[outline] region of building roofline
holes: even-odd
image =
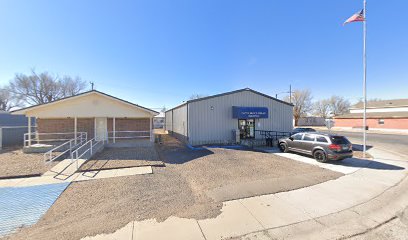
[[[243,88],[245,89],[240,89],[223,93],[213,95],[196,99],[190,100],[189,100],[166,111],[166,112],[171,111],[175,109],[179,108],[185,105],[190,103],[195,102],[201,101],[209,99],[223,96],[237,93],[245,91],[249,91],[251,92],[262,96],[276,101],[290,106],[295,106],[292,104],[287,102],[273,97],[268,95],[254,90],[249,88]]]
[[[75,98],[89,94],[94,93],[99,94],[103,96],[111,98],[117,101],[119,101],[135,107],[140,108],[153,114],[159,114],[159,112],[150,109],[139,105],[116,97],[96,90],[92,90],[84,92],[75,95],[63,98],[50,102],[42,104],[35,105],[11,111],[12,114],[25,114],[27,110],[30,110],[46,106],[47,105],[51,105]]]

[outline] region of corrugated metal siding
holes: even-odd
[[[244,91],[236,93],[189,103],[189,140],[190,144],[195,145],[214,143],[231,143],[233,140],[233,130],[238,128],[238,120],[232,118],[232,106],[261,107],[267,107],[269,110],[269,118],[265,119],[256,119],[256,130],[264,130],[283,131],[287,132],[292,131],[293,125],[293,119],[292,106],[285,104],[249,91]],[[213,105],[213,110],[210,109]]]
[[[184,105],[182,106],[172,110],[173,112],[173,129],[172,131],[186,137],[187,135],[187,105]]]
[[[172,131],[172,111],[169,111],[165,112],[165,129],[168,131]]]

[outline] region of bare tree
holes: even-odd
[[[299,118],[307,115],[312,109],[312,99],[311,92],[308,90],[296,90],[292,92],[292,94],[291,101],[294,106],[293,108],[293,112],[295,123],[296,127],[297,126]],[[288,96],[284,99],[288,102],[290,101],[289,96]]]
[[[85,89],[86,83],[78,77],[74,78],[67,76],[61,78],[56,75],[53,75],[47,72],[37,74],[33,69],[30,75],[20,74],[16,74],[15,78],[10,82],[10,91],[16,99],[18,99],[27,104],[42,104],[57,100],[58,99],[74,95],[79,93]]]
[[[323,99],[316,102],[315,103],[313,107],[314,109],[314,113],[315,115],[326,119],[329,115],[331,111],[331,105],[329,100],[327,99]]]
[[[201,98],[206,97],[209,95],[203,94],[192,94],[189,99],[190,100],[198,99]]]
[[[339,96],[332,96],[329,100],[331,113],[336,116],[339,115],[349,112],[350,104],[350,102],[343,97]]]
[[[19,101],[18,103],[17,99],[14,99],[8,87],[2,87],[4,88],[0,88],[0,110],[7,111],[11,111],[9,110],[13,108],[19,106]]]

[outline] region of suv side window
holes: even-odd
[[[314,141],[315,140],[315,136],[310,134],[305,134],[303,138],[303,141]]]
[[[327,139],[325,137],[321,136],[317,136],[316,139],[317,142],[328,143]]]
[[[291,137],[295,140],[301,140],[302,139],[302,135],[304,134],[296,134]]]

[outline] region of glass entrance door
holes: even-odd
[[[255,136],[255,119],[239,119],[238,122],[238,126],[240,133],[240,137],[241,139],[254,138]]]

